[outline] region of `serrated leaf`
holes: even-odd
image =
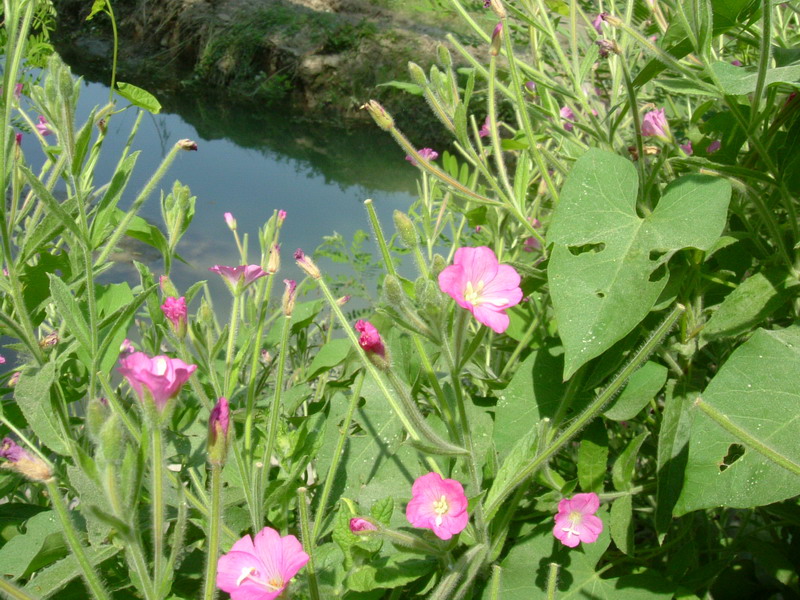
[[[149,92],[132,84],[121,82],[117,82],[117,93],[137,107],[144,109],[154,114],[158,114],[161,110],[161,105],[157,99]]]
[[[692,425],[683,489],[674,510],[676,517],[694,510],[720,506],[746,508],[774,503],[800,494],[800,447],[798,443],[800,394],[800,325],[774,331],[760,329],[734,352],[706,388],[701,397],[702,402],[717,414],[721,422],[714,420],[705,411],[696,409]]]
[[[622,393],[604,413],[606,417],[616,421],[631,420],[652,400],[665,384],[668,374],[668,369],[660,364],[650,361],[632,374]]]
[[[37,438],[51,450],[62,455],[68,455],[68,449],[62,438],[56,416],[52,409],[50,394],[51,386],[55,378],[55,364],[47,363],[39,367],[30,367],[24,370],[17,385],[14,389],[14,399]]]
[[[707,249],[718,239],[725,225],[731,188],[724,179],[701,175],[691,175],[679,178],[668,186],[654,211],[643,219],[636,212],[638,176],[632,162],[615,154],[591,148],[575,164],[564,185],[548,236],[548,242],[553,244],[548,270],[548,278],[559,332],[565,348],[564,379],[568,378],[582,365],[605,351],[631,331],[651,310],[670,277],[665,265],[674,252],[685,247]]]

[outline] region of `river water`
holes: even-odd
[[[388,236],[393,230],[391,216],[394,209],[407,210],[413,202],[417,170],[404,160],[404,154],[384,132],[372,126],[346,130],[323,124],[308,124],[298,116],[250,108],[245,109],[212,99],[172,97],[159,99],[166,108],[158,115],[145,114],[131,149],[141,151],[134,173],[120,207],[125,209],[158,166],[169,148],[179,139],[188,138],[198,142],[198,152],[181,152],[159,187],[167,194],[175,180],[189,186],[196,199],[196,211],[193,223],[177,248],[189,265],[175,264],[172,276],[181,291],[197,281],[208,280],[216,302],[226,291],[219,278],[206,270],[214,264],[240,264],[235,242],[222,217],[228,211],[237,219],[239,235],[249,234],[251,263],[258,259],[257,230],[279,208],[288,213],[281,235],[281,278],[302,279],[302,274],[291,258],[296,247],[312,253],[325,237],[339,232],[348,241],[358,229],[370,231],[363,201],[372,198]],[[109,181],[136,118],[136,109],[132,108],[112,116],[96,178],[97,185]],[[82,124],[92,108],[108,102],[108,87],[101,83],[83,82],[77,122]],[[158,191],[146,203],[140,215],[162,227]],[[43,158],[33,139],[23,140],[23,148],[35,171]],[[148,263],[157,275],[164,271],[161,260],[145,251],[136,259]],[[114,276],[137,282],[132,266],[119,265]],[[347,268],[323,259],[320,266],[345,275]],[[378,252],[370,239],[365,249]],[[125,100],[117,98],[119,108],[127,104]]]

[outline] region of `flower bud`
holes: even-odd
[[[284,223],[283,222],[285,221],[287,214],[285,210],[280,209],[279,211],[278,209],[277,216],[279,225]]]
[[[237,227],[237,221],[230,212],[224,212],[224,219],[226,224],[231,231],[236,231]]]
[[[380,335],[376,328],[368,321],[360,320],[355,323],[355,328],[360,334],[359,343],[369,359],[375,366],[382,370],[388,370],[390,366],[390,362],[386,348]]]
[[[502,37],[503,25],[502,21],[498,22],[494,29],[492,34],[490,48],[490,52],[492,56],[497,56],[500,52],[501,47],[502,43]]]
[[[381,129],[388,131],[394,128],[394,122],[392,118],[378,102],[374,100],[370,100],[360,108],[367,110]]]
[[[177,142],[177,146],[181,149],[187,151],[197,151],[198,147],[197,143],[191,140],[187,139],[182,139]]]
[[[307,274],[314,279],[321,279],[321,274],[318,268],[311,258],[305,255],[305,254],[302,250],[298,248],[295,253],[294,256],[298,266]]]
[[[622,21],[618,18],[607,13],[601,13],[600,16],[604,22],[616,27],[622,25]]]
[[[10,438],[4,438],[0,447],[0,457],[5,459],[9,462],[4,462],[0,467],[15,471],[34,481],[45,482],[52,478],[53,474],[49,466],[39,458],[30,454]]]
[[[167,297],[161,308],[165,316],[170,322],[174,333],[180,339],[185,338],[187,327],[187,316],[188,312],[185,297]]]
[[[452,57],[448,48],[442,44],[437,44],[437,52],[439,61],[446,69],[450,69],[452,66]]]
[[[268,262],[266,272],[271,275],[276,274],[280,267],[280,245],[276,244],[273,244],[270,249],[268,258]]]
[[[621,54],[621,50],[619,46],[616,41],[612,40],[601,39],[594,42],[598,45],[599,53],[602,58],[606,58],[612,53],[617,55]]]
[[[97,397],[89,401],[86,411],[86,424],[89,435],[97,442],[102,428],[109,416],[109,410],[106,404]]]
[[[39,341],[39,345],[42,350],[47,350],[52,348],[58,344],[59,338],[57,331],[53,331]]]
[[[209,325],[213,324],[214,319],[214,315],[213,310],[209,304],[205,297],[203,297],[198,311],[196,317],[199,322],[204,324]]]
[[[220,465],[224,464],[227,453],[228,437],[230,418],[230,413],[228,400],[221,396],[211,412],[209,420],[208,443],[208,459],[211,464]]]
[[[292,315],[295,304],[297,283],[296,280],[284,279],[284,283],[286,286],[282,301],[282,309],[285,316],[289,317]]]
[[[431,268],[432,278],[438,278],[439,273],[447,267],[447,263],[444,258],[439,254],[435,254],[432,261]]]
[[[393,214],[393,217],[396,229],[403,243],[409,248],[415,248],[418,244],[418,235],[413,223],[407,215],[401,211],[395,210]]]
[[[364,532],[375,531],[379,528],[372,522],[373,521],[363,518],[359,517],[355,517],[350,519],[349,524],[350,531],[355,534],[363,534]]]
[[[428,83],[426,75],[423,69],[417,64],[413,62],[408,62],[408,68],[412,81],[419,86],[423,88],[427,87]]]
[[[501,0],[489,0],[489,6],[498,18],[503,19],[507,17],[507,13],[503,5]]]
[[[125,448],[123,427],[120,419],[116,414],[112,413],[101,428],[99,435],[99,446],[100,454],[106,463],[112,465],[118,465],[121,461],[124,455]]]
[[[167,275],[161,275],[159,278],[159,282],[162,293],[165,297],[179,297],[180,295],[178,291]]]
[[[406,299],[406,295],[398,278],[393,275],[388,275],[384,278],[383,285],[383,294],[388,304],[395,308],[398,308],[404,304]]]
[[[338,306],[344,306],[351,299],[351,295],[346,295],[339,298],[338,298],[336,302]]]

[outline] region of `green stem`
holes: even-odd
[[[315,545],[313,537],[310,532],[309,522],[308,507],[306,491],[305,487],[300,487],[297,491],[298,510],[300,519],[301,535],[305,552],[309,555],[309,560],[306,566],[306,575],[308,582],[310,600],[320,600],[320,595],[315,567],[314,554],[313,550]]]
[[[110,597],[89,559],[83,546],[79,540],[78,534],[71,519],[69,512],[54,478],[45,481],[54,508],[61,523],[65,539],[81,570],[83,576],[95,600],[110,600]]]
[[[12,600],[38,600],[38,597],[30,595],[3,577],[0,577],[0,591]]]
[[[229,332],[226,351],[223,390],[223,395],[229,398],[232,391],[231,381],[231,377],[235,355],[235,348],[236,336],[238,328],[239,315],[241,311],[241,293],[234,293],[229,326]]]
[[[770,60],[771,52],[772,28],[772,0],[762,0],[762,32],[760,38],[759,58],[756,88],[752,98],[752,105],[750,113],[750,129],[756,123],[759,117],[758,113],[760,101],[764,90],[765,82]]]
[[[765,444],[740,426],[731,421],[728,416],[720,412],[715,408],[698,397],[694,404],[707,416],[726,431],[740,440],[745,444],[776,464],[796,476],[800,476],[800,464],[781,454],[776,450]]]
[[[559,435],[552,442],[527,464],[523,466],[505,483],[503,487],[486,507],[486,519],[491,520],[510,493],[530,476],[597,416],[605,406],[617,393],[624,386],[628,379],[641,365],[656,348],[663,338],[669,331],[685,309],[682,305],[676,304],[672,311],[644,344],[634,354],[630,360],[617,374],[606,388],[600,392],[592,402],[578,417],[565,427]]]
[[[153,574],[153,584],[156,591],[156,597],[161,597],[161,589],[163,572],[164,507],[163,468],[163,451],[161,425],[154,421],[151,425],[151,447],[152,502]]]
[[[490,582],[489,593],[489,600],[500,600],[500,586],[501,582],[502,568],[496,564],[492,566],[492,573]]]
[[[364,201],[373,230],[380,249],[387,273],[391,275],[396,275],[396,271],[377,215],[371,198]]]
[[[213,600],[216,595],[216,579],[222,514],[221,507],[221,492],[222,486],[221,465],[212,463],[210,467],[210,489],[211,503],[208,521],[208,545],[203,600]]]
[[[355,384],[348,407],[346,415],[341,427],[335,451],[332,455],[332,459],[327,474],[321,495],[319,499],[315,521],[312,534],[310,540],[310,545],[316,545],[321,527],[326,512],[328,499],[332,489],[336,473],[343,455],[344,446],[348,438],[348,433],[354,412],[358,404],[364,379],[363,370]]]
[[[549,565],[547,583],[546,594],[547,600],[555,600],[556,596],[558,579],[558,574],[560,567],[560,565],[556,563],[550,563]]]

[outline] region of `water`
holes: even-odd
[[[403,153],[386,134],[374,126],[347,131],[319,124],[310,125],[297,118],[278,113],[237,108],[225,103],[191,97],[159,98],[165,108],[159,115],[145,114],[131,150],[142,150],[120,207],[127,208],[173,144],[184,137],[198,142],[198,152],[181,152],[158,187],[167,194],[176,179],[188,186],[197,198],[194,221],[178,246],[178,252],[190,265],[174,264],[172,276],[180,291],[200,280],[208,280],[215,300],[228,292],[217,276],[206,270],[214,264],[238,265],[240,261],[234,240],[223,219],[224,212],[231,212],[237,220],[239,235],[249,234],[250,262],[256,262],[259,255],[257,231],[275,210],[282,209],[288,213],[281,235],[281,278],[302,279],[303,273],[295,266],[291,255],[297,247],[312,253],[325,236],[338,232],[349,240],[358,229],[370,230],[363,201],[372,198],[388,236],[393,230],[391,215],[394,209],[407,210],[414,200],[416,170],[405,161]],[[136,117],[135,108],[112,116],[95,180],[98,185],[109,180]],[[77,121],[82,125],[93,106],[108,103],[108,87],[100,83],[83,83]],[[159,194],[157,190],[139,214],[163,229],[160,213]],[[22,147],[35,172],[44,158],[32,136],[25,136]],[[163,262],[146,252],[137,259],[148,263],[157,276],[163,271]],[[131,266],[116,268],[118,278],[138,281]],[[347,268],[322,260],[322,268],[345,273]],[[377,253],[371,240],[368,248]],[[127,103],[118,98],[118,107]]]

